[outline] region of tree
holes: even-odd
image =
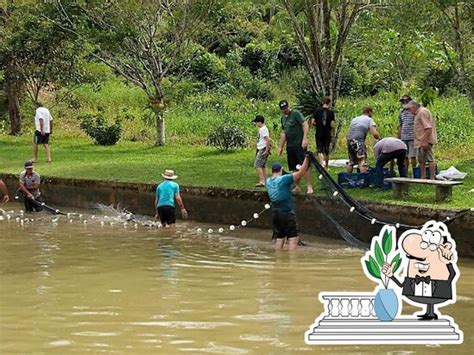
[[[98,1],[84,5],[79,1],[63,2],[59,0],[55,2],[58,13],[62,14],[62,20],[55,23],[62,28],[66,28],[80,38],[86,38],[92,46],[90,56],[104,63],[129,82],[141,88],[148,97],[149,104],[155,114],[155,120],[157,136],[156,142],[157,146],[165,145],[165,122],[164,111],[166,104],[163,82],[165,78],[171,81],[179,79],[186,69],[179,66],[179,57],[181,52],[189,43],[199,29],[203,19],[212,8],[212,1],[188,0],[143,0],[138,2],[130,0],[116,1]]]
[[[0,19],[3,26],[3,35],[0,41],[0,67],[5,71],[4,88],[7,94],[10,122],[10,133],[15,135],[21,133],[21,125],[20,104],[25,94],[33,101],[37,101],[41,90],[46,87],[53,90],[63,86],[72,87],[72,83],[77,83],[81,81],[80,63],[82,44],[71,36],[69,32],[60,30],[43,17],[48,16],[53,16],[52,12],[53,8],[47,3],[41,3],[37,4],[26,1],[15,3],[11,2],[0,14]]]
[[[472,73],[474,70],[474,65],[472,56],[474,44],[473,40],[474,36],[474,3],[469,1],[447,0],[431,0],[434,8],[440,12],[442,21],[436,25],[435,31],[444,31],[441,33],[443,49],[450,65],[459,78],[460,85],[465,92],[470,103],[471,112],[474,116],[474,80]]]
[[[360,13],[372,8],[386,6],[379,1],[345,0],[334,1],[324,0],[304,0],[300,1],[282,0],[283,4],[289,15],[296,37],[303,60],[309,74],[313,91],[318,93],[322,96],[329,96],[335,106],[341,86],[341,70],[343,62],[345,45],[351,30]]]

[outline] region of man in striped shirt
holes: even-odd
[[[407,172],[410,171],[408,170],[410,162],[413,170],[416,166],[416,154],[417,156],[416,150],[414,147],[414,114],[407,109],[406,105],[412,100],[410,96],[404,95],[400,100],[402,105],[402,109],[399,114],[399,124],[397,137],[403,141],[406,145],[407,149],[405,161],[405,167]]]

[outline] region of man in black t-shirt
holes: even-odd
[[[311,124],[315,126],[316,130],[315,138],[316,142],[318,156],[321,164],[327,171],[328,168],[329,156],[331,140],[334,136],[335,132],[335,116],[333,111],[329,107],[331,101],[329,97],[325,97],[323,100],[322,107],[317,108],[314,113],[311,119]]]

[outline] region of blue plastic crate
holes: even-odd
[[[369,182],[370,174],[368,173],[346,173],[342,172],[338,174],[338,184],[345,188],[365,188],[369,186]]]
[[[375,185],[375,168],[370,168],[369,166],[369,184],[371,185]],[[394,171],[391,171],[387,168],[383,168],[383,178],[389,178],[396,177],[396,175]],[[391,189],[392,187],[392,183],[388,182],[384,182],[383,184],[383,188],[386,189]]]
[[[416,178],[421,178],[421,169],[419,165],[417,167],[413,168],[413,177]],[[429,179],[430,179],[430,173],[428,164],[426,164],[426,178]],[[437,165],[435,165],[435,174],[437,174],[439,173]]]

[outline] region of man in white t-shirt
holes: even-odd
[[[42,106],[41,102],[35,102],[36,111],[35,118],[35,131],[33,139],[33,162],[36,162],[38,159],[38,145],[41,144],[45,147],[47,158],[46,162],[51,162],[51,154],[49,144],[49,137],[52,132],[52,124],[53,119],[48,109]]]
[[[256,185],[256,187],[265,187],[266,170],[265,170],[268,157],[270,153],[271,144],[270,143],[269,131],[264,122],[264,117],[258,114],[253,121],[258,128],[259,129],[258,134],[257,147],[254,168],[255,166],[260,181]]]

